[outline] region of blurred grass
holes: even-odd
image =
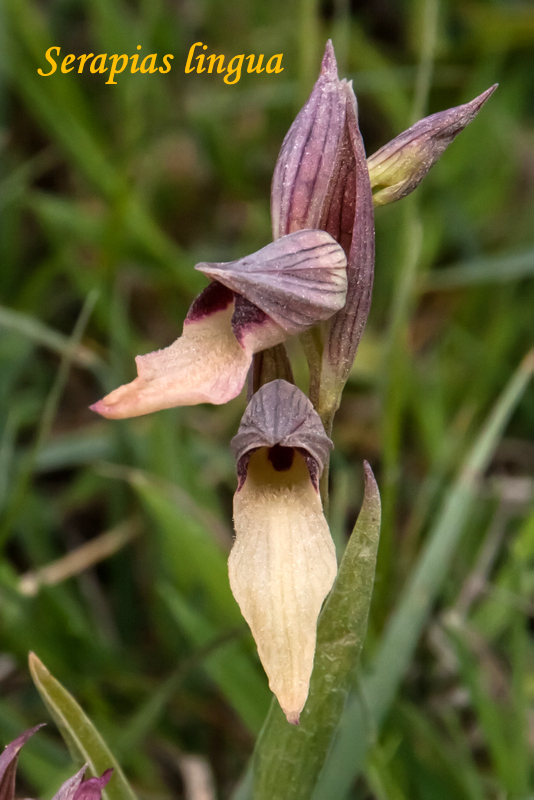
[[[3,0],[0,101],[0,520],[6,540],[0,563],[0,742],[46,717],[25,666],[32,649],[80,703],[113,749],[140,797],[183,796],[179,752],[196,752],[208,759],[221,797],[230,797],[248,760],[269,699],[266,680],[228,588],[225,561],[231,540],[231,499],[236,480],[228,445],[244,409],[244,396],[225,407],[185,408],[120,423],[97,420],[85,408],[106,391],[133,376],[133,356],[173,341],[202,278],[191,268],[199,259],[226,260],[260,248],[270,237],[269,184],[280,143],[316,75],[324,40],[332,34],[343,72],[355,82],[366,149],[371,152],[411,123],[413,116],[465,102],[497,80],[501,86],[475,122],[456,140],[411,199],[378,211],[376,284],[370,322],[336,422],[331,482],[335,541],[341,551],[361,502],[359,463],[370,460],[385,500],[380,560],[363,671],[354,691],[365,697],[365,673],[381,658],[381,674],[402,683],[384,702],[379,726],[367,712],[368,760],[338,768],[344,795],[356,800],[527,799],[534,794],[532,767],[534,680],[534,395],[527,385],[472,492],[466,525],[439,511],[466,487],[456,478],[496,401],[534,340],[534,11],[531,5],[482,0],[395,3],[370,0],[356,10],[348,3],[215,2],[176,4],[111,0]],[[402,663],[383,651],[394,619],[401,641],[412,628],[416,611],[399,624],[400,602],[441,519],[458,542],[417,640]],[[166,75],[119,74],[116,86],[105,86],[104,76],[72,73],[41,78],[36,71],[51,43],[68,52],[174,53],[173,69]],[[23,594],[20,579],[131,519],[140,519],[140,533],[111,555],[56,585],[41,585],[35,597]],[[230,87],[217,75],[183,74],[187,52],[194,41],[206,42],[211,53],[284,53],[281,75],[245,75]],[[51,725],[30,742],[20,760],[28,795],[51,797],[69,765]],[[430,23],[436,42],[424,37]]]

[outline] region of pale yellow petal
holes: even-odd
[[[229,571],[231,588],[253,633],[261,660],[269,679],[269,683],[289,721],[296,723],[307,698],[315,651],[317,619],[324,599],[332,586],[337,570],[335,550],[318,494],[313,487],[303,456],[295,451],[293,464],[289,470],[276,472],[268,460],[266,447],[251,455],[246,480],[234,499],[235,542],[229,558]]]
[[[239,344],[232,330],[231,323],[233,303],[228,308],[211,314],[200,320],[185,322],[182,336],[167,348],[136,358],[138,377],[130,383],[117,388],[93,406],[93,410],[109,418],[133,417],[170,407],[192,405],[203,402],[222,404],[237,396],[243,387],[252,357],[252,350]]]

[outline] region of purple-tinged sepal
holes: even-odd
[[[347,289],[346,258],[342,248],[329,234],[322,230],[301,230],[278,239],[250,256],[228,263],[201,263],[195,267],[209,278],[220,282],[258,307],[290,335],[297,334],[319,322],[328,319],[345,304]]]
[[[103,773],[101,777],[92,777],[84,780],[84,776],[88,765],[86,764],[73,776],[65,782],[54,796],[52,800],[101,800],[102,796],[102,791],[111,778],[113,772],[113,768],[109,768]]]
[[[309,341],[306,348],[311,374],[310,393],[324,420],[332,415],[322,411],[337,407],[342,387],[350,370],[369,312],[374,270],[374,225],[372,195],[363,142],[358,126],[356,99],[350,82],[339,80],[333,47],[330,40],[326,46],[320,75],[309,98],[292,125],[283,143],[274,172],[271,195],[272,224],[275,237],[300,228],[320,228],[329,233],[342,247],[347,257],[347,298],[344,307],[334,314],[323,328],[321,346]]]
[[[24,744],[45,724],[43,723],[25,731],[18,737],[7,745],[0,755],[0,800],[13,800],[15,793],[15,788],[16,772],[19,753]]]
[[[263,386],[252,398],[245,412],[238,432],[232,441],[232,448],[237,461],[238,487],[234,499],[234,522],[236,537],[229,559],[229,574],[232,591],[251,629],[272,690],[275,694],[289,722],[296,724],[307,698],[315,651],[317,619],[324,599],[330,590],[337,573],[335,549],[323,512],[318,489],[318,480],[332,446],[319,417],[308,399],[297,387],[282,380],[276,380]]]
[[[351,165],[344,183],[340,183],[334,198],[341,207],[341,212],[333,215],[340,220],[340,237],[350,242],[347,257],[347,273],[348,281],[347,300],[345,306],[330,319],[326,326],[325,346],[323,351],[321,383],[317,403],[328,432],[344,386],[350,372],[367,320],[371,304],[374,275],[375,243],[374,215],[372,193],[366,161],[364,145],[358,123],[356,99],[351,85],[346,84],[345,89],[347,97],[346,130],[346,163]],[[345,208],[351,208],[351,215],[346,215]]]
[[[499,85],[495,84],[468,103],[433,114],[419,121],[381,148],[367,160],[373,193],[374,206],[387,204],[399,200],[411,193],[418,185],[455,137],[475,118],[482,107]]]

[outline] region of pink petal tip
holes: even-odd
[[[94,412],[103,416],[105,416],[106,410],[106,404],[102,401],[104,400],[100,400],[95,403],[89,406],[89,409]]]
[[[322,61],[321,68],[321,74],[326,75],[334,79],[338,79],[337,61],[336,60],[333,44],[331,39],[328,39],[326,44],[325,51]]]

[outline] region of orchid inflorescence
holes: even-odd
[[[207,402],[220,405],[238,396],[248,376],[251,398],[232,446],[237,465],[238,485],[234,500],[235,541],[229,559],[230,586],[255,639],[269,683],[290,723],[297,723],[307,698],[314,659],[317,621],[322,604],[337,575],[335,550],[321,502],[319,479],[330,458],[332,424],[370,309],[374,267],[374,206],[393,202],[411,193],[457,134],[474,118],[496,85],[468,103],[422,119],[367,159],[358,124],[357,102],[350,82],[339,79],[333,46],[327,42],[319,78],[285,138],[274,170],[271,199],[273,242],[251,255],[229,263],[201,263],[196,266],[211,282],[194,301],[186,317],[181,337],[167,348],[136,358],[138,377],[94,404],[91,409],[108,418],[134,417],[166,408]],[[301,334],[310,369],[310,399],[292,383],[287,356],[279,346],[294,334]]]

